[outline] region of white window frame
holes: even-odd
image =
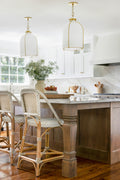
[[[1,62],[1,58],[0,61],[0,85],[9,85],[13,84],[18,86],[21,85],[19,86],[25,85],[29,85],[30,81],[28,74],[26,73],[22,76],[24,76],[24,82],[22,83],[18,83],[18,75],[19,77],[18,72],[18,67],[25,67],[26,63],[27,64],[29,60],[29,58],[17,56],[13,56],[4,54],[5,55],[1,54],[0,53],[0,57],[6,57],[6,56],[10,58],[12,57],[19,58],[24,58],[25,59],[24,64],[25,62],[24,66],[19,66],[17,65],[19,64],[15,65],[9,65],[11,64],[7,65],[2,65]],[[14,75],[12,76],[17,75],[17,83],[13,83],[15,82],[11,83],[10,80],[10,75],[13,75],[11,74],[10,73],[10,67],[17,67],[17,74],[12,74]],[[9,69],[9,74],[2,74],[1,72],[1,68],[2,66],[6,66],[7,67],[8,65]],[[9,77],[9,82],[7,83],[1,82],[1,75],[8,75]]]

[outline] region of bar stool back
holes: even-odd
[[[12,165],[13,163],[13,162],[15,154],[15,122],[19,123],[19,122],[23,124],[24,122],[24,116],[14,116],[14,110],[13,97],[19,104],[19,100],[18,100],[15,95],[10,92],[6,91],[0,91],[0,145],[0,151],[3,151],[9,153],[10,157],[10,161]],[[6,136],[1,136],[1,129],[5,123],[6,125]],[[10,134],[9,123],[11,123],[11,137]]]
[[[21,147],[18,160],[18,168],[20,168],[20,165],[23,160],[33,163],[36,172],[36,176],[39,176],[41,168],[45,163],[63,158],[63,152],[60,152],[49,148],[49,131],[51,128],[62,127],[62,125],[64,122],[63,120],[59,119],[59,118],[51,104],[49,102],[45,95],[41,92],[33,89],[23,89],[21,92],[21,99],[24,111],[25,119],[25,125]],[[33,152],[26,152],[24,148],[25,138],[28,126],[32,126],[37,127],[37,150]],[[40,95],[45,100],[52,112],[54,116],[54,118],[41,118],[40,107]],[[45,134],[45,145],[44,149],[41,148],[41,144],[42,138]],[[28,157],[29,155],[33,155],[34,154],[36,159]],[[41,133],[41,127],[45,129],[43,133]]]

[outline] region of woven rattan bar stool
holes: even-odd
[[[15,143],[15,123],[17,123],[22,127],[25,121],[23,115],[14,116],[14,108],[13,99],[19,103],[18,99],[10,92],[6,91],[0,91],[0,151],[6,152],[9,153],[10,157],[10,161],[12,166],[14,160],[15,154],[15,148],[20,144],[22,137],[22,129],[20,132],[20,138],[21,138],[19,142]],[[1,128],[2,128],[5,123],[6,125],[6,134],[5,136],[1,136]],[[11,123],[11,131],[9,128],[9,123]],[[11,136],[10,134],[11,132]]]
[[[59,118],[52,106],[49,102],[45,95],[41,92],[33,89],[23,89],[21,92],[21,97],[22,105],[24,110],[25,120],[25,126],[22,140],[21,147],[18,159],[18,163],[17,167],[20,168],[20,165],[23,160],[30,162],[33,164],[36,172],[36,176],[39,176],[41,168],[45,163],[60,159],[64,158],[63,157],[63,152],[56,151],[49,148],[49,135],[48,135],[51,128],[62,127],[64,121],[60,119]],[[27,129],[30,125],[31,126],[37,127],[37,147],[36,151],[30,151],[28,152],[24,151],[25,136],[26,136]],[[45,100],[48,105],[54,116],[54,118],[41,118],[40,109],[40,95]],[[45,137],[45,148],[42,149],[41,146],[41,142],[44,135]],[[41,127],[45,129],[44,132],[41,132]],[[28,156],[35,155],[35,159]]]

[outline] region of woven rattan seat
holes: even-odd
[[[45,118],[40,120],[41,123],[41,127],[46,128],[51,128],[60,127],[60,124],[55,120],[57,119],[51,118]],[[30,126],[32,126],[37,127],[37,126],[36,122],[32,119],[29,119],[28,124]],[[60,120],[61,126],[64,122],[61,118]],[[38,124],[39,120],[38,120],[36,120]]]
[[[25,115],[17,115],[15,116],[14,117],[15,123],[21,124],[19,123],[25,123],[24,116]],[[3,118],[3,122],[6,122],[11,123],[11,119],[7,116],[4,116]]]

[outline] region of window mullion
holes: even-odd
[[[10,83],[19,83],[19,84],[24,82],[24,84],[26,79],[25,77],[25,73],[22,72],[25,70],[21,69],[25,67],[25,59],[24,59],[17,57],[4,56],[0,56],[0,83],[7,83],[5,84]]]

